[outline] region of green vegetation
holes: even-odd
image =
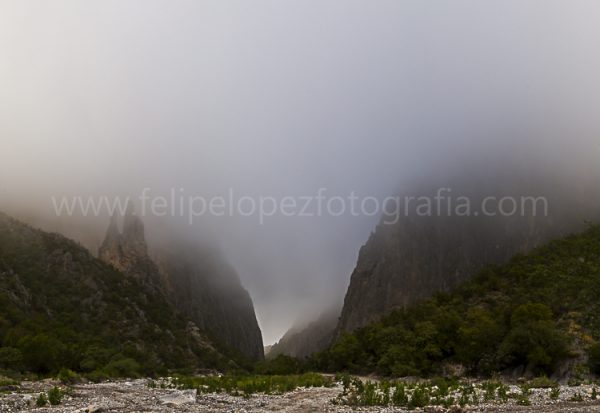
[[[306,370],[307,364],[296,358],[285,355],[279,355],[273,359],[269,359],[258,362],[254,367],[256,373],[265,375],[275,375],[298,374],[303,372]]]
[[[583,400],[583,396],[579,393],[577,393],[571,397],[570,400],[570,401],[577,402],[582,402]]]
[[[546,376],[540,376],[529,381],[525,386],[530,389],[533,388],[551,388],[553,389],[558,387],[558,383],[554,380],[550,379]]]
[[[507,386],[497,381],[488,381],[476,384],[469,383],[450,378],[437,378],[425,381],[406,381],[398,380],[374,382],[370,381],[364,382],[357,378],[346,375],[339,377],[344,389],[332,403],[354,406],[363,406],[402,407],[410,410],[427,406],[441,406],[447,408],[454,405],[465,406],[476,406],[482,403],[493,403],[500,404],[507,403],[509,397],[514,398],[517,404],[528,405],[530,389],[537,384],[533,381],[520,391],[511,393]]]
[[[48,399],[46,395],[46,393],[40,393],[37,399],[36,400],[36,406],[41,407],[46,406],[48,403]]]
[[[580,383],[589,372],[600,374],[600,303],[596,298],[600,293],[600,227],[592,226],[584,233],[553,242],[526,255],[517,256],[506,265],[489,267],[451,293],[441,293],[422,303],[394,312],[380,321],[341,337],[331,348],[304,361],[283,355],[252,365],[225,347],[219,346],[217,351],[193,339],[187,331],[187,321],[174,312],[159,290],[121,274],[93,257],[79,245],[60,236],[35,230],[0,214],[0,328],[0,373],[32,372],[42,376],[58,377],[64,384],[76,383],[83,376],[96,381],[114,377],[160,376],[170,372],[179,373],[176,386],[236,394],[277,393],[298,387],[330,385],[330,380],[307,371],[374,373],[387,377],[444,375],[449,364],[461,364],[472,375],[489,375],[507,369],[523,367],[542,376],[531,386],[549,388],[558,393],[556,384],[543,376],[551,374],[559,364],[581,350],[587,351],[589,362],[576,366],[572,378]],[[356,405],[393,405],[415,407],[428,403],[446,403],[471,404],[475,397],[486,400],[501,400],[509,397],[506,388],[490,380],[480,390],[465,386],[451,394],[454,383],[440,381],[433,387],[385,381],[380,384],[360,384],[343,375],[345,397]],[[235,373],[229,376],[193,378],[187,376],[202,367]],[[518,400],[524,404],[528,401],[526,387]]]
[[[237,375],[215,376],[192,377],[186,376],[178,376],[171,381],[163,385],[167,387],[171,387],[183,389],[197,389],[199,393],[226,393],[237,396],[248,396],[255,393],[274,394],[280,394],[291,391],[300,387],[328,387],[334,384],[333,380],[320,374],[313,373],[282,375]]]
[[[528,254],[516,256],[506,265],[489,267],[451,293],[441,293],[423,303],[399,310],[377,322],[342,337],[328,350],[312,357],[313,367],[327,371],[374,372],[386,376],[424,376],[443,373],[445,364],[456,363],[465,366],[470,374],[488,375],[506,369],[522,366],[541,374],[551,374],[560,363],[571,357],[573,338],[589,347],[590,369],[598,374],[600,370],[600,303],[597,298],[600,294],[600,227],[592,226],[582,234],[555,241]]]
[[[71,370],[63,368],[64,369],[61,369],[57,377],[63,384],[74,384],[80,381],[81,381],[81,379],[80,375],[76,373]]]
[[[76,372],[96,380],[115,377],[165,374],[170,371],[192,371],[201,368],[229,369],[231,358],[223,355],[226,351],[216,351],[188,333],[186,320],[174,311],[159,289],[154,286],[141,283],[131,277],[127,277],[95,258],[81,246],[59,235],[42,232],[20,223],[0,213],[0,337],[0,373],[13,376],[21,372],[32,372],[42,376],[59,376],[61,380],[70,381],[76,378],[69,371]]]
[[[53,406],[59,405],[62,401],[66,392],[55,386],[46,393],[43,392],[39,394],[38,398],[36,400],[36,406],[41,407],[45,406],[49,404]]]
[[[598,375],[600,375],[600,343],[596,343],[591,346],[590,347],[588,352],[589,358],[589,362],[588,360],[590,370],[594,373]]]
[[[55,386],[47,392],[47,396],[48,400],[51,405],[56,405],[60,404],[64,396],[64,394],[62,390]]]

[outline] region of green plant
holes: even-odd
[[[582,402],[583,400],[583,396],[579,393],[575,393],[570,399],[570,401],[577,402]]]
[[[255,371],[260,374],[284,375],[289,374],[299,374],[303,372],[303,367],[302,363],[299,359],[281,354],[272,359],[262,361],[256,364]]]
[[[508,386],[502,384],[498,387],[497,392],[497,396],[502,402],[506,403],[508,400]]]
[[[496,389],[502,384],[494,381],[487,381],[482,384],[482,389],[484,392],[484,401],[490,401],[495,399],[496,397]]]
[[[474,389],[472,385],[464,385],[460,388],[461,392],[459,400],[459,404],[462,408],[463,407],[467,405],[471,402],[470,394],[471,396],[474,392]]]
[[[177,376],[173,381],[174,387],[184,389],[197,389],[199,393],[227,393],[233,395],[238,395],[242,394],[249,395],[256,393],[275,394],[280,394],[291,391],[300,387],[329,387],[333,385],[333,379],[314,373],[306,373],[301,375],[234,375],[212,376],[193,377],[187,376]]]
[[[516,403],[519,405],[526,406],[530,406],[531,404],[527,393],[523,393],[516,396]]]
[[[521,394],[524,396],[529,396],[531,393],[531,387],[526,384],[527,383],[520,385]]]
[[[549,379],[547,376],[541,376],[531,380],[527,383],[527,387],[530,388],[556,388],[559,384],[554,380]]]
[[[140,370],[140,365],[134,360],[130,358],[125,358],[117,357],[111,361],[102,369],[108,376],[113,377],[127,377],[134,378],[139,376]]]
[[[395,382],[394,391],[392,395],[392,405],[397,406],[404,407],[408,405],[409,399],[407,395],[404,383],[400,382]]]
[[[12,370],[18,370],[22,369],[23,365],[23,358],[22,354],[20,350],[12,347],[0,347],[0,368]]]
[[[69,369],[63,368],[62,368],[59,373],[57,377],[63,384],[73,384],[79,382],[81,379],[80,375]]]
[[[64,395],[62,391],[57,387],[56,386],[49,390],[47,395],[48,397],[48,401],[49,401],[51,405],[56,405],[60,404],[62,400]]]
[[[550,395],[551,399],[555,400],[559,398],[560,394],[560,387],[555,387],[551,389]]]
[[[430,400],[429,390],[423,385],[419,385],[414,389],[408,404],[408,409],[424,407],[428,405]]]
[[[48,403],[48,399],[45,393],[40,393],[37,399],[36,400],[36,406],[41,407],[46,406]]]

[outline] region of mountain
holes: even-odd
[[[298,358],[306,358],[315,353],[324,350],[330,345],[333,338],[334,331],[337,324],[340,310],[338,308],[327,311],[320,315],[318,319],[307,324],[298,325],[293,327],[285,333],[283,337],[275,344],[271,346],[267,355],[268,359],[273,358],[281,354]]]
[[[155,283],[141,276],[132,277],[126,276],[115,268],[96,258],[80,245],[60,235],[40,231],[0,213],[0,353],[0,368],[23,369],[40,373],[49,373],[64,368],[101,375],[126,375],[163,373],[170,369],[224,368],[230,361],[221,350],[199,327],[176,311]]]
[[[557,379],[582,379],[586,372],[600,373],[600,304],[597,298],[600,293],[600,226],[591,226],[585,232],[554,241],[527,254],[518,254],[503,266],[488,266],[471,279],[459,285],[451,293],[438,293],[432,298],[397,310],[375,322],[344,335],[329,350],[317,356],[321,368],[335,370],[344,369],[362,373],[373,372],[394,376],[454,374],[461,365],[470,373],[489,375],[499,372],[517,377],[543,374],[552,375]]]
[[[145,239],[144,226],[140,218],[135,215],[133,209],[129,209],[124,217],[122,233],[118,229],[116,218],[112,218],[104,241],[99,250],[99,258],[125,274],[143,283],[158,286],[164,292],[168,299],[180,312],[193,321],[204,331],[208,332],[213,338],[238,351],[246,357],[256,360],[263,358],[263,350],[262,335],[256,318],[252,301],[248,293],[243,287],[236,272],[214,249],[195,247],[192,242],[173,241],[168,248],[163,248],[150,253]]]
[[[487,181],[475,177],[460,179],[461,185],[442,184],[441,188],[452,187],[454,192],[454,207],[451,199],[442,204],[438,215],[435,198],[439,191],[434,188],[422,189],[418,194],[433,203],[431,214],[419,214],[414,210],[399,215],[397,222],[385,223],[385,216],[360,251],[356,266],[352,275],[335,335],[338,339],[342,334],[374,322],[393,311],[424,300],[441,291],[449,291],[475,274],[486,265],[506,263],[514,254],[527,252],[548,241],[582,229],[585,221],[598,218],[600,210],[597,192],[591,186],[570,185],[552,175],[533,178],[517,177],[509,174],[507,178],[491,178]],[[530,197],[546,199],[546,213],[527,211],[521,214],[486,216],[477,209],[491,193],[499,200],[507,196],[520,200]],[[472,213],[463,216],[455,213],[458,193],[469,198]]]
[[[264,355],[262,336],[256,317],[252,300],[248,292],[243,287],[236,272],[221,256],[218,252],[210,248],[197,248],[181,244],[176,248],[159,253],[158,258],[161,276],[167,283],[172,300],[177,308],[192,319],[203,329],[210,332],[217,338],[253,360],[263,359]]]

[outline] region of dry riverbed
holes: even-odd
[[[398,412],[407,411],[400,408],[362,407],[353,407],[333,404],[332,402],[342,391],[341,383],[329,388],[302,388],[280,395],[254,395],[248,398],[236,397],[225,394],[197,394],[195,390],[179,390],[148,386],[148,380],[140,380],[82,384],[65,386],[56,381],[24,382],[13,388],[5,388],[0,395],[0,412],[75,412],[84,413],[117,412],[121,413],[140,412],[323,412]],[[482,403],[476,406],[452,407],[448,409],[437,406],[431,406],[412,411],[431,412],[489,411],[508,412],[600,412],[600,401],[592,400],[593,387],[589,385],[561,386],[559,397],[553,400],[550,396],[550,389],[532,389],[529,398],[531,406],[518,406],[516,400],[510,399],[506,404]],[[56,406],[36,407],[36,401],[40,393],[50,391],[56,385],[67,391],[60,404]],[[518,387],[511,385],[511,390],[518,391]]]

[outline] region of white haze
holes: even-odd
[[[98,244],[108,217],[55,219],[50,197],[66,195],[137,195],[145,186],[160,194],[175,186],[195,195],[223,194],[230,187],[240,194],[273,196],[314,194],[322,186],[331,194],[389,195],[422,179],[435,179],[472,161],[564,162],[575,166],[584,156],[587,162],[600,160],[600,81],[600,5],[597,1],[507,0],[485,1],[374,0],[170,1],[138,0],[44,1],[0,0],[0,206],[9,212],[81,240],[93,250]],[[256,218],[204,218],[190,230],[183,222],[152,221],[147,233],[156,239],[165,225],[215,240],[238,271],[253,298],[266,345],[275,341],[303,314],[312,314],[342,299],[358,253],[378,217],[274,218],[259,226]],[[521,154],[536,153],[535,161]]]

